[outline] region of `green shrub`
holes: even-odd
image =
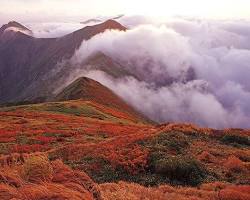
[[[0,143],[0,154],[8,154],[9,152],[9,148],[10,150],[9,145],[9,144],[4,143]]]
[[[140,141],[139,145],[142,145],[150,150],[146,171],[139,181],[145,183],[145,185],[156,185],[164,183],[178,184],[183,185],[190,185],[194,186],[199,184],[203,182],[206,177],[207,172],[199,162],[193,158],[190,158],[186,156],[187,149],[192,141],[196,136],[191,135],[185,135],[185,133],[178,131],[170,131],[168,132],[164,132],[156,136],[145,141]],[[162,177],[156,181],[155,177]]]
[[[161,175],[159,174],[148,172],[144,172],[146,173],[142,173],[132,176],[127,180],[126,181],[138,183],[147,187],[152,187],[158,185],[159,185],[170,182],[169,181],[169,179],[167,179]]]
[[[65,163],[71,167],[71,168],[76,169],[80,169],[86,172],[95,182],[99,183],[112,182],[116,182],[120,180],[124,180],[125,177],[122,176],[127,174],[121,169],[114,169],[111,165],[109,161],[103,158],[98,158],[86,156],[81,159],[82,160],[76,161],[68,161]]]
[[[28,136],[24,134],[26,133],[19,133],[16,137],[16,143],[19,144],[32,144],[32,142],[28,137]]]
[[[224,135],[221,139],[221,141],[225,144],[235,145],[233,146],[241,145],[250,146],[250,139],[247,137],[242,136],[238,135],[230,134],[226,134],[228,135]]]
[[[164,132],[146,141],[141,141],[140,144],[141,145],[145,146],[153,150],[154,151],[164,151],[173,150],[177,152],[179,154],[183,153],[185,150],[189,145],[189,139],[184,133],[180,132],[172,131],[174,132]]]
[[[205,169],[202,166],[197,160],[183,156],[179,156],[163,157],[159,155],[161,154],[156,154],[151,158],[150,163],[150,167],[153,172],[161,175],[170,181],[171,183],[176,184],[192,185],[193,186],[197,185],[201,183],[205,177],[206,173]]]

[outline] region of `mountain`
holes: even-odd
[[[12,26],[26,31],[27,29],[23,26],[15,22],[11,22],[1,27],[0,44],[0,103],[35,99],[43,97],[44,98],[51,97],[54,88],[50,88],[54,81],[58,82],[58,78],[53,76],[52,71],[56,71],[56,65],[64,60],[70,59],[74,54],[74,53],[80,46],[83,40],[87,40],[96,35],[110,29],[116,29],[124,32],[126,28],[114,20],[108,20],[107,22],[92,26],[88,26],[65,36],[58,38],[37,38],[18,32],[10,37],[5,37],[4,31]],[[60,74],[66,74],[63,72],[67,72],[67,66],[61,70]]]
[[[12,21],[7,24],[3,25],[0,29],[0,36],[2,36],[4,34],[9,35],[11,31],[12,32],[21,33],[28,35],[32,35],[32,31],[28,29],[28,28],[17,22],[13,21]]]
[[[96,23],[102,23],[100,22],[104,21],[104,19],[92,18],[81,22],[79,23],[83,24],[87,24]],[[111,18],[109,19],[112,20],[117,20],[125,16],[124,14],[120,14]]]
[[[104,86],[98,82],[89,78],[83,77],[81,77],[76,80],[70,84],[65,88],[55,97],[54,101],[61,101],[76,100],[80,99],[82,100],[89,101],[97,103],[101,105],[107,106],[113,109],[124,112],[131,116],[139,121],[150,122],[147,118],[138,112],[136,111],[118,96],[108,88]]]
[[[139,113],[108,88],[96,81],[86,77],[81,77],[81,72],[77,73],[75,77],[69,76],[69,72],[73,70],[90,69],[101,70],[113,77],[121,77],[129,75],[139,79],[144,77],[136,77],[119,62],[101,52],[97,52],[82,63],[74,65],[68,61],[84,40],[88,40],[92,37],[109,29],[117,29],[121,31],[126,31],[125,27],[112,20],[100,24],[86,27],[63,37],[46,39],[33,37],[27,28],[16,22],[11,22],[0,29],[0,102],[19,101],[26,101],[25,105],[7,106],[0,106],[0,199],[36,200],[40,199],[105,200],[136,200],[140,199],[157,200],[173,199],[184,200],[245,200],[250,199],[250,130],[236,129],[217,130],[209,128],[203,128],[190,124],[179,124],[175,123],[155,124]],[[180,78],[184,82],[194,79],[195,73],[191,68]],[[168,77],[170,83],[175,81]],[[33,100],[36,104],[28,103]],[[146,64],[150,67],[150,62]]]
[[[127,70],[119,63],[114,60],[110,57],[101,52],[97,52],[88,58],[82,65],[84,65],[86,69],[90,69],[89,66],[90,66],[92,70],[100,70],[110,75],[115,78],[120,78],[126,76],[132,76],[136,77],[135,74],[132,73]]]
[[[123,107],[126,107],[126,104],[116,95],[109,89],[98,82],[89,78],[85,77],[81,77],[76,80],[65,88],[55,97],[55,101],[61,101],[74,100],[81,99],[88,100],[92,100],[101,104],[106,105],[111,105]]]

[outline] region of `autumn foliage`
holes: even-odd
[[[37,155],[27,159],[24,164],[11,167],[0,168],[0,199],[7,200],[11,199],[26,200],[42,200],[40,199],[52,200],[56,199],[61,200],[69,199],[76,200],[139,200],[143,199],[152,200],[176,200],[174,199],[183,200],[246,200],[250,198],[249,192],[250,186],[238,185],[238,186],[227,183],[219,182],[203,184],[198,188],[186,187],[175,187],[168,185],[163,185],[156,187],[145,187],[138,184],[125,182],[121,181],[117,183],[105,183],[99,185],[95,183],[83,172],[71,169],[59,160],[49,162],[44,155]],[[30,179],[23,179],[22,170],[27,169],[28,164],[30,172],[37,171],[37,166],[46,169],[51,169],[48,177],[41,182],[41,177],[34,174],[29,175]],[[46,161],[42,164],[40,161]]]
[[[0,199],[28,199],[32,200],[43,199],[95,199],[122,200],[126,199],[131,200],[143,199],[154,200],[168,199],[193,200],[234,200],[249,199],[248,192],[250,181],[250,169],[249,130],[234,129],[218,130],[203,128],[189,124],[178,124],[172,123],[157,125],[145,121],[141,121],[132,114],[111,106],[105,105],[91,101],[76,100],[72,101],[0,108]]]
[[[73,171],[58,160],[51,163],[48,160],[45,156],[34,156],[27,159],[23,165],[10,168],[2,168],[0,175],[0,199],[7,200],[7,199],[30,200],[42,200],[40,199],[52,200],[56,199],[61,200],[67,199],[78,200],[86,199],[87,200],[102,200],[100,193],[99,188],[84,172]]]
[[[238,158],[234,156],[230,156],[227,160],[226,159],[225,166],[229,171],[233,172],[237,172],[235,173],[240,172],[238,173],[245,171],[246,169],[242,161]]]
[[[113,199],[118,200],[139,200],[143,199],[152,200],[246,200],[250,198],[249,192],[250,186],[233,186],[222,183],[216,183],[216,185],[210,184],[201,185],[200,189],[187,187],[180,187],[176,188],[168,185],[163,185],[158,187],[152,188],[147,188],[137,184],[122,182],[117,183],[108,183],[100,185],[102,195],[105,200]],[[219,184],[224,187],[220,188],[216,187]]]

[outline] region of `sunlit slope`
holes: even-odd
[[[62,101],[73,100],[82,99],[82,100],[94,102],[99,104],[110,108],[125,113],[132,118],[136,119],[139,121],[149,121],[148,119],[138,112],[136,111],[123,100],[108,88],[96,81],[85,77],[83,77],[76,80],[65,88],[55,97],[55,101]]]

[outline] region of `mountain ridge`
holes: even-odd
[[[107,30],[116,29],[114,30],[126,31],[126,28],[114,20],[105,21],[107,22],[92,26],[88,26],[69,34],[59,38],[36,38],[22,34],[15,35],[7,40],[0,36],[0,91],[0,103],[20,101],[34,99],[43,96],[51,96],[52,91],[49,86],[53,85],[55,77],[51,76],[51,71],[63,60],[69,60],[80,46],[83,40],[88,40],[92,37]],[[50,77],[49,81],[50,85],[46,85],[45,81]],[[65,70],[67,70],[65,66]]]

